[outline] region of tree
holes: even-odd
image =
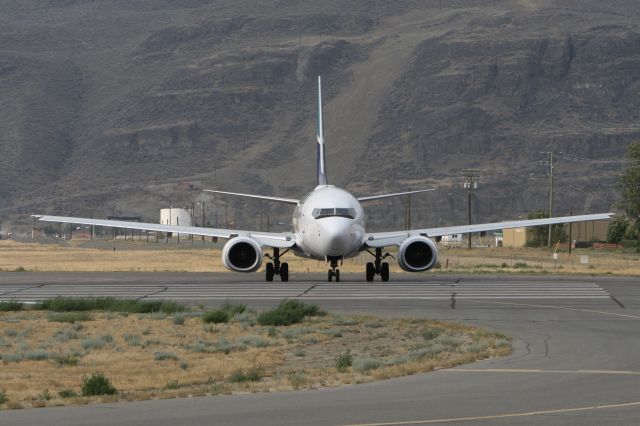
[[[608,225],[607,234],[607,242],[612,243],[619,244],[624,237],[626,232],[629,225],[628,219],[623,215],[615,215],[611,220]]]
[[[627,150],[625,157],[629,162],[620,178],[619,187],[622,197],[621,206],[631,221],[636,233],[640,228],[640,140],[630,144]]]
[[[542,247],[547,245],[548,239],[548,225],[532,227],[530,236],[527,241],[526,245],[530,247]],[[552,226],[552,245],[559,241],[563,241],[567,239],[567,237],[564,224],[556,224]],[[537,219],[550,217],[546,211],[542,210],[536,210],[538,211],[533,211],[528,214],[528,219]]]

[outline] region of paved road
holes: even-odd
[[[58,274],[0,273],[0,298],[38,299],[56,293],[72,295],[127,295],[131,297],[162,298],[172,294],[214,305],[228,299],[241,299],[258,308],[276,304],[271,292],[278,291],[277,298],[300,296],[312,299],[326,309],[343,313],[364,312],[387,316],[427,316],[476,324],[502,331],[514,336],[515,350],[513,356],[431,373],[344,388],[268,394],[259,394],[15,411],[0,413],[0,424],[95,425],[120,424],[145,425],[237,425],[272,424],[276,425],[417,424],[463,424],[484,425],[559,424],[565,425],[640,424],[640,281],[633,278],[574,276],[479,275],[397,275],[397,282],[368,284],[357,281],[361,275],[345,276],[345,283],[330,285],[321,281],[322,276],[300,275],[297,282],[264,284],[257,275],[197,274]]]

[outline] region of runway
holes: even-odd
[[[253,394],[0,412],[0,424],[95,425],[125,424],[146,425],[250,425],[261,424],[284,425],[398,425],[413,424],[500,425],[540,424],[565,425],[640,424],[640,286],[637,278],[585,276],[511,275],[399,275],[390,283],[363,283],[360,274],[345,275],[342,283],[325,283],[320,275],[297,275],[288,283],[263,283],[260,275],[102,273],[86,274],[2,273],[0,277],[0,299],[36,300],[56,294],[72,296],[115,296],[182,299],[187,303],[217,305],[226,300],[243,301],[258,309],[273,305],[284,297],[298,297],[312,300],[326,310],[341,313],[362,313],[400,317],[427,317],[476,324],[504,332],[514,337],[514,352],[511,356],[462,366],[457,368],[361,385],[281,393]]]
[[[190,301],[239,299],[244,300],[280,300],[284,298],[298,298],[308,300],[437,300],[572,299],[609,299],[610,295],[591,279],[574,278],[557,283],[536,277],[505,279],[475,277],[471,279],[458,276],[435,276],[418,281],[406,275],[387,283],[358,281],[362,274],[345,274],[345,279],[341,283],[319,281],[324,277],[319,274],[304,276],[304,280],[265,282],[255,275],[241,276],[234,274],[184,274],[180,275],[123,273],[115,274],[85,273],[80,275],[67,273],[45,274],[23,273],[11,280],[0,280],[0,300],[14,299],[25,301],[35,301],[57,296],[82,297],[113,297],[163,299]]]

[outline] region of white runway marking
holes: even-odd
[[[216,300],[235,299],[258,300],[277,300],[285,298],[297,298],[309,300],[496,300],[561,299],[609,299],[609,294],[595,283],[578,281],[560,283],[534,281],[530,282],[518,282],[480,283],[472,284],[445,282],[413,283],[318,283],[304,282],[282,283],[253,282],[197,284],[151,284],[147,282],[139,284],[121,283],[95,283],[24,285],[0,285],[0,300],[39,300],[56,296],[81,297],[113,297],[188,300]]]
[[[466,422],[512,418],[567,413],[571,413],[607,409],[631,407],[640,405],[640,402],[629,402],[625,403],[602,405],[598,405],[583,407],[559,409],[514,413],[480,416],[449,418],[422,420],[375,423],[352,424],[347,426],[390,426],[411,425],[430,424],[443,423]]]

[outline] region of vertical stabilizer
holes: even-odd
[[[328,184],[327,180],[326,167],[324,143],[323,121],[322,106],[321,76],[318,76],[318,106],[317,129],[317,141],[318,145],[317,158],[318,180],[318,185],[326,185]]]

